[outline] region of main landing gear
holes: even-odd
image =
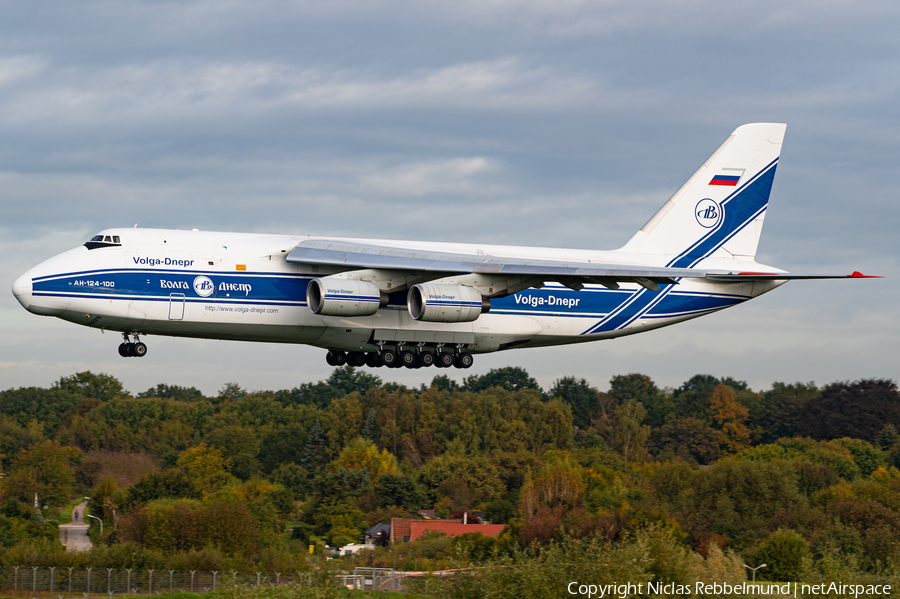
[[[415,346],[414,350],[405,349],[401,344],[395,349],[391,349],[380,346],[377,352],[345,352],[338,350],[329,350],[326,355],[326,362],[332,366],[338,366],[349,365],[355,367],[366,366],[374,368],[379,367],[397,368],[404,367],[411,369],[434,366],[438,368],[470,368],[474,362],[474,358],[471,353],[462,351],[464,346],[460,345],[451,351],[444,351],[443,346],[427,347],[423,345]]]
[[[148,350],[147,345],[142,342],[140,342],[137,333],[133,334],[134,342],[129,342],[129,333],[123,333],[124,342],[118,346],[118,351],[120,356],[125,357],[141,357],[145,356]]]

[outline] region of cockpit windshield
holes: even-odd
[[[107,247],[117,247],[121,246],[120,236],[116,235],[95,235],[92,239],[84,244],[89,250]]]

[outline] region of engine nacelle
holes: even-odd
[[[457,286],[430,284],[417,284],[410,288],[408,295],[408,309],[412,318],[419,321],[453,323],[474,321],[483,313],[490,310],[490,301],[482,296],[476,289],[465,286]]]
[[[326,277],[311,280],[307,288],[307,301],[309,309],[314,313],[319,315],[352,317],[357,316],[367,316],[375,314],[379,308],[387,305],[388,299],[387,294],[381,292],[377,285],[369,282]]]

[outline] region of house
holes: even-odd
[[[364,532],[365,545],[372,547],[381,546],[386,546],[391,539],[391,535],[392,525],[385,523],[379,523]]]
[[[471,523],[463,523],[468,518],[458,519],[433,519],[429,520],[415,519],[402,519],[396,518],[391,521],[390,539],[392,543],[406,543],[417,539],[423,536],[429,531],[435,531],[443,533],[449,537],[475,532],[492,537],[498,537],[505,529],[507,525],[496,525]]]

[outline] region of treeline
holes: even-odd
[[[862,572],[886,572],[900,564],[900,395],[893,380],[864,380],[826,385],[776,383],[759,393],[733,378],[696,375],[676,389],[659,389],[647,375],[613,376],[606,393],[568,376],[545,391],[521,368],[503,368],[457,382],[443,375],[417,390],[382,381],[376,376],[347,367],[335,370],[328,380],[287,390],[250,392],[230,383],[212,398],[195,389],[161,384],[133,396],[114,377],[86,372],[62,378],[50,388],[20,388],[0,392],[0,451],[5,473],[0,521],[0,563],[7,565],[54,565],[86,559],[112,567],[172,567],[172,563],[210,570],[249,566],[293,572],[308,568],[307,547],[339,546],[360,540],[363,529],[428,508],[441,518],[478,510],[492,522],[510,524],[499,540],[430,538],[419,543],[360,554],[355,564],[439,567],[462,553],[478,561],[504,559],[560,542],[621,543],[652,528],[701,560],[718,551],[724,558],[771,564],[761,575],[784,581],[838,557]],[[104,533],[92,529],[97,555],[75,557],[60,552],[55,525],[71,497],[91,496],[90,513],[104,519]]]

